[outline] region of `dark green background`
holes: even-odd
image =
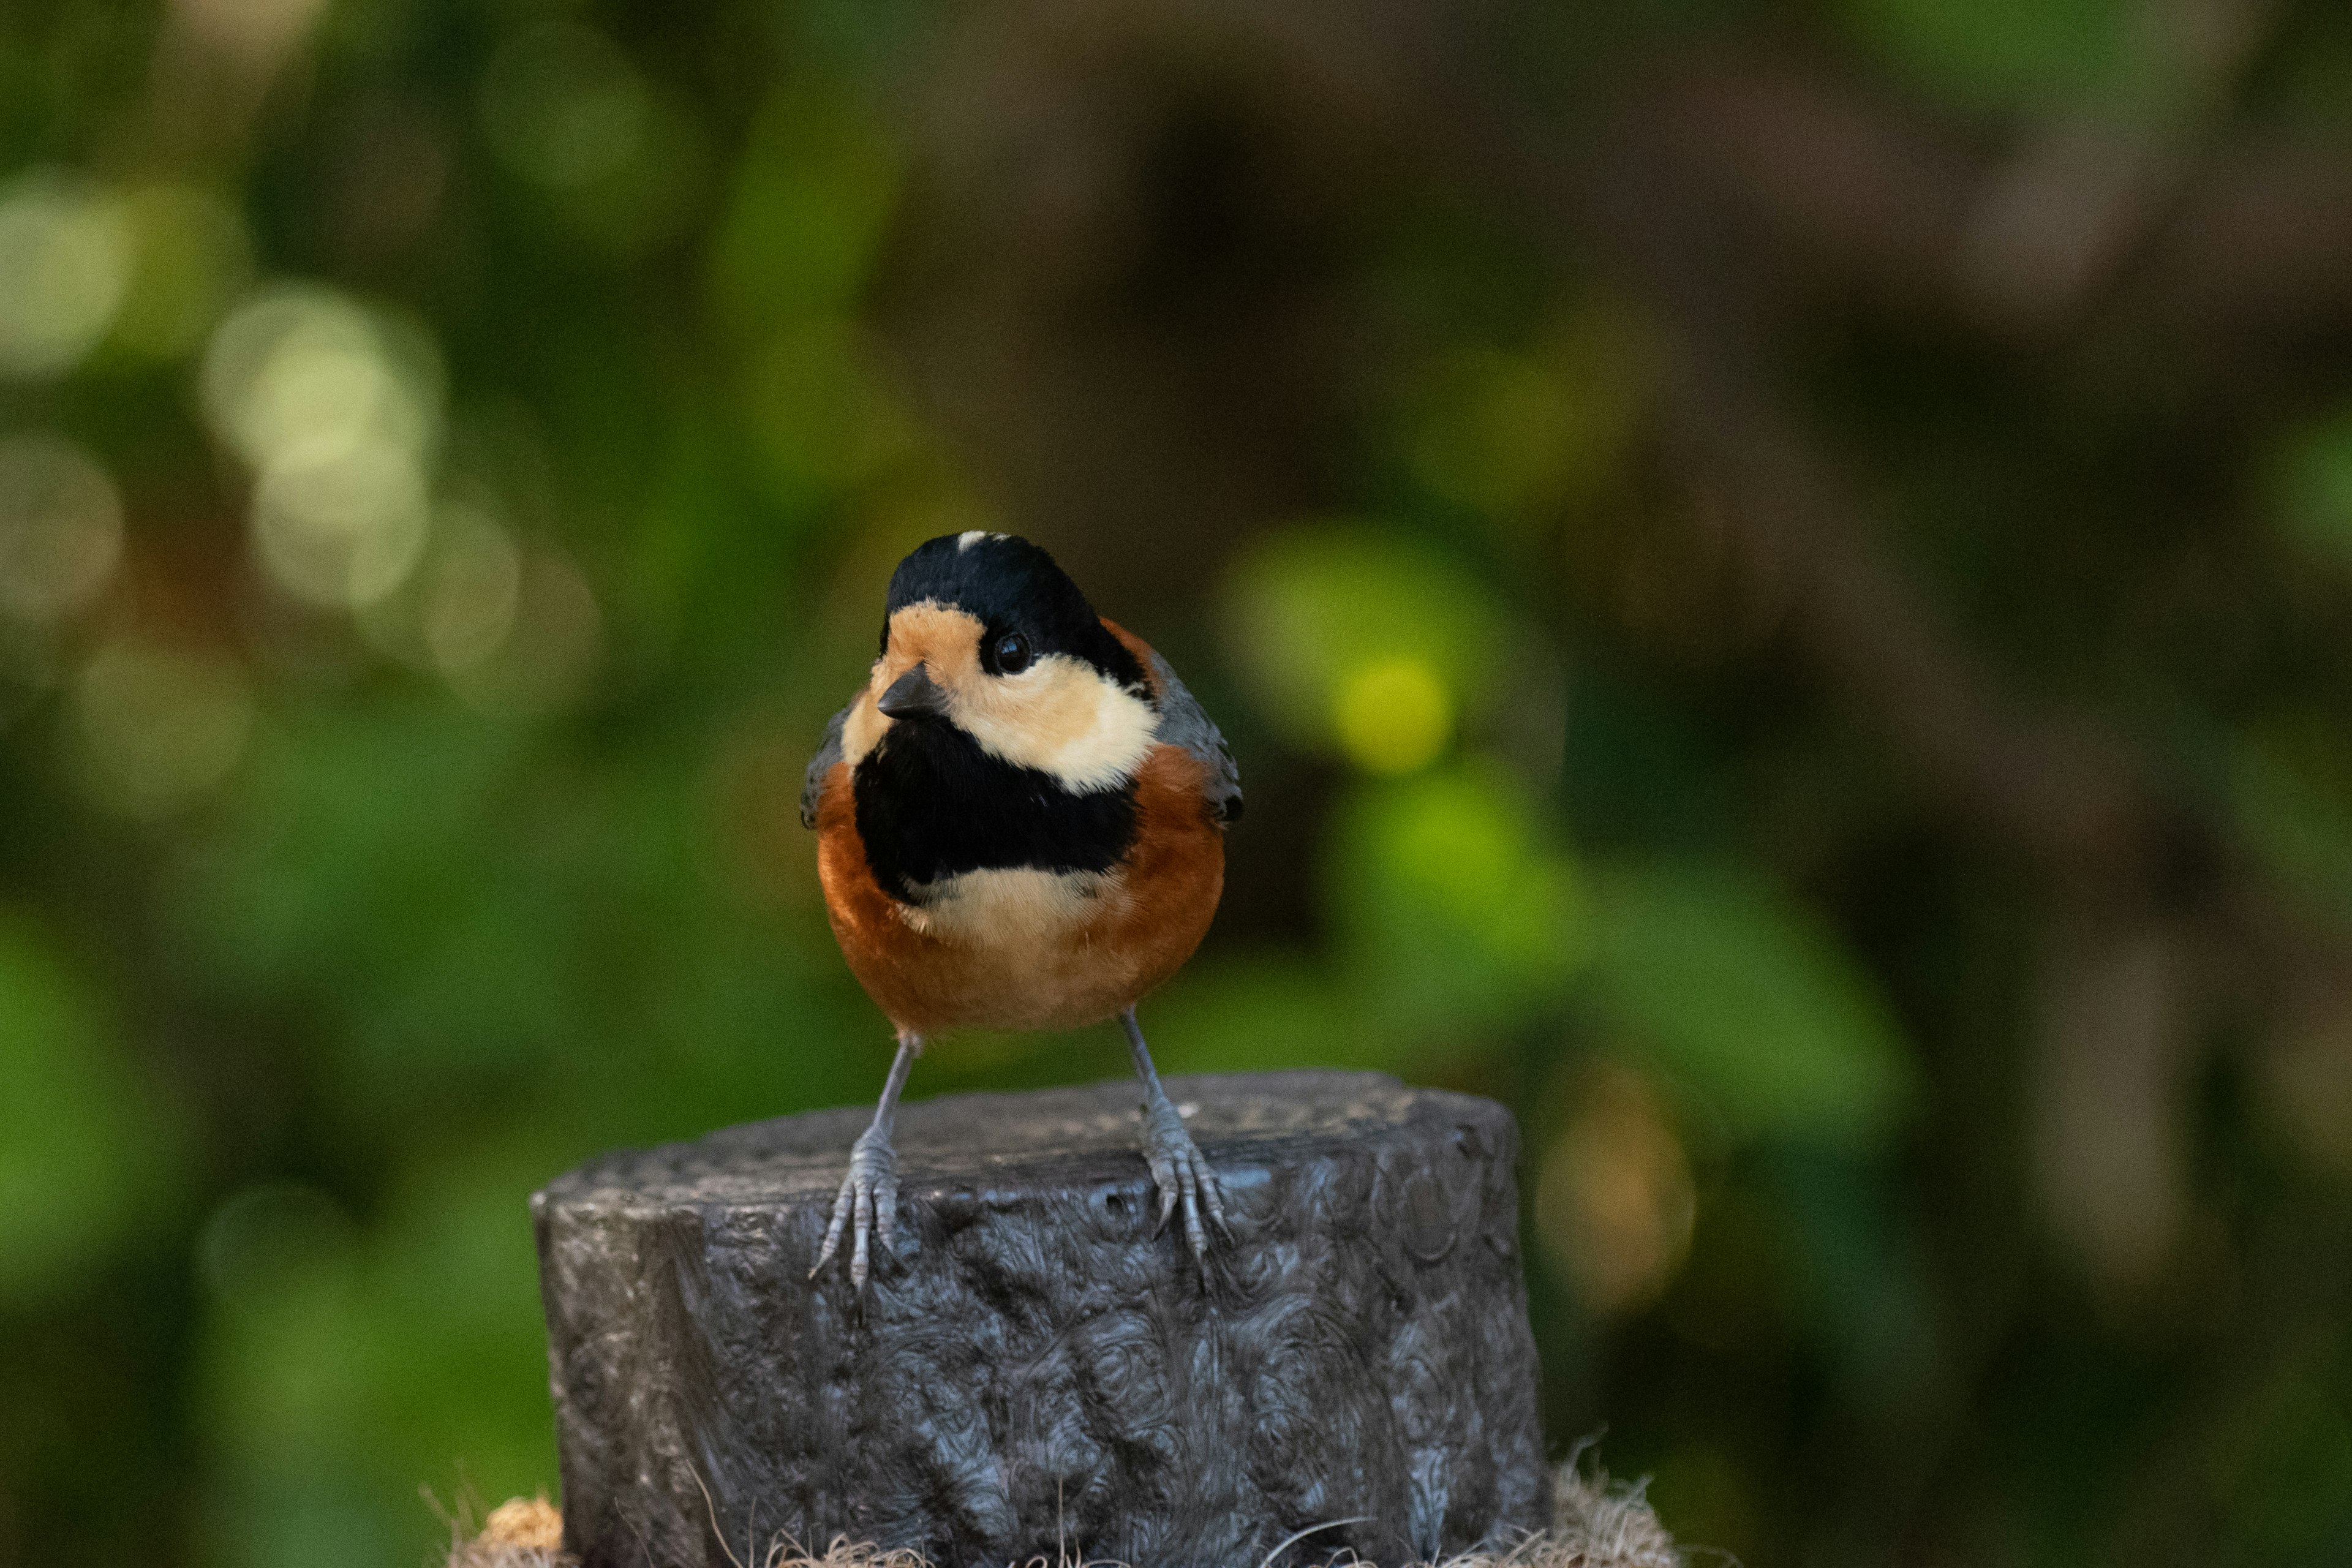
[[[1045,542],[1108,612],[1168,652],[1233,738],[1250,792],[1217,929],[1144,1019],[1167,1069],[1349,1065],[1501,1097],[1521,1118],[1529,1278],[1556,1450],[1592,1433],[1684,1539],[1778,1564],[2342,1564],[2352,1545],[2352,14],[2332,0],[1628,0],[1606,5],[710,0],[709,4],[10,0],[0,15],[0,1563],[412,1567],[446,1533],[419,1493],[493,1500],[554,1482],[526,1194],[591,1152],[873,1094],[888,1037],[830,942],[793,804],[803,761],[870,657],[890,564],[929,534],[993,525]],[[1118,1075],[1123,1047],[1100,1031],[944,1044],[919,1066],[914,1094]]]

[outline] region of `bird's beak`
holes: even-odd
[[[930,679],[926,664],[919,663],[894,681],[877,702],[881,712],[895,721],[923,715],[942,715],[947,711],[949,694]]]

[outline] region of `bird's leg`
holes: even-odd
[[[1161,1086],[1132,1006],[1119,1016],[1131,1047],[1134,1067],[1145,1090],[1143,1112],[1143,1152],[1160,1195],[1159,1226],[1163,1229],[1181,1200],[1187,1238],[1197,1257],[1206,1259],[1207,1243],[1202,1211],[1228,1237],[1219,1183]]]
[[[869,1237],[877,1232],[883,1250],[895,1253],[898,1192],[891,1132],[896,1106],[914,1060],[923,1048],[923,1037],[910,1030],[898,1031],[898,1049],[872,1121],[853,1145],[849,1168],[839,1191],[818,1259],[811,1271],[811,1279],[834,1257],[846,1226],[853,1235],[850,1272],[854,1288],[862,1289],[868,1277]]]

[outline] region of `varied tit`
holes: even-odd
[[[1043,548],[1003,533],[972,531],[930,540],[902,561],[891,578],[881,649],[865,689],[832,720],[804,782],[801,816],[819,836],[819,871],[831,924],[850,968],[897,1029],[898,1049],[871,1125],[856,1142],[816,1266],[823,1268],[848,1232],[852,1281],[866,1283],[870,1234],[894,1250],[898,1195],[890,1131],[896,1102],[926,1038],[952,1028],[1067,1028],[1118,1018],[1144,1092],[1141,1149],[1158,1187],[1161,1225],[1180,1205],[1193,1253],[1205,1259],[1208,1221],[1224,1227],[1221,1188],[1160,1085],[1136,1016],[1136,1004],[1181,967],[1205,934],[1222,892],[1224,827],[1242,809],[1237,771],[1222,736],[1164,659],[1139,638],[1100,616]]]

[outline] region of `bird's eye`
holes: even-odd
[[[1028,667],[1033,657],[1028,638],[1018,633],[1010,633],[998,637],[992,650],[998,673],[1007,675],[1017,674]]]

